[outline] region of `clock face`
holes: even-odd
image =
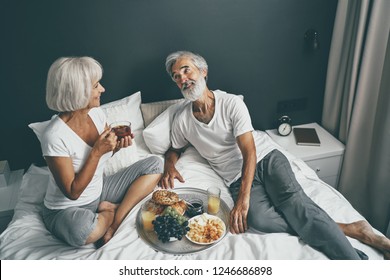
[[[292,130],[292,126],[288,123],[281,123],[278,127],[278,133],[282,136],[286,136],[290,134]]]

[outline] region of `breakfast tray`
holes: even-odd
[[[163,253],[177,255],[182,255],[191,254],[203,251],[211,248],[215,246],[224,239],[229,229],[229,220],[230,210],[225,201],[221,197],[220,211],[215,215],[222,219],[226,226],[226,230],[222,238],[217,242],[210,244],[204,245],[200,245],[193,243],[183,236],[182,240],[178,240],[170,242],[164,243],[157,239],[157,235],[154,231],[150,232],[144,231],[143,226],[141,214],[141,210],[138,211],[136,219],[136,226],[138,234],[145,242],[155,250]],[[204,190],[193,188],[179,188],[173,191],[179,195],[180,199],[189,200],[194,198],[198,198],[202,200],[205,207],[205,211],[207,211],[207,192]]]

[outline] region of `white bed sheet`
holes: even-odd
[[[290,260],[299,259],[303,260],[328,259],[325,255],[302,242],[298,237],[283,233],[264,234],[251,231],[238,235],[227,234],[223,241],[208,250],[198,253],[187,255],[174,255],[157,252],[143,241],[137,234],[135,222],[139,206],[143,201],[131,211],[123,222],[110,242],[97,250],[93,245],[88,245],[81,248],[73,248],[60,241],[47,231],[44,225],[40,214],[48,176],[47,168],[43,168],[32,165],[24,176],[14,216],[10,224],[0,237],[0,259],[99,259],[110,260],[119,259],[126,260],[187,259],[211,260],[226,259],[230,260],[234,259],[247,260],[253,259]],[[315,173],[303,162],[280,148],[266,133],[258,131],[256,135],[256,140],[261,142],[266,149],[275,147],[281,149],[291,162],[295,175],[306,193],[317,203],[335,220],[339,222],[351,222],[364,219],[339,192],[319,179]],[[185,179],[186,183],[177,183],[176,188],[194,187],[204,189],[212,185],[220,187],[222,191],[222,196],[230,208],[233,204],[228,190],[221,179],[209,166],[193,148],[189,148],[181,157],[177,166]],[[378,251],[356,240],[348,238],[354,247],[363,251],[372,259],[383,259],[383,255]],[[140,159],[151,155],[142,138],[142,133],[137,133],[136,141]]]

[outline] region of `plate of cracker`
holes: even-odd
[[[223,238],[226,232],[226,226],[222,219],[216,216],[207,214],[208,213],[203,213],[203,214],[196,216],[192,218],[188,221],[188,225],[190,229],[186,235],[187,239],[196,244],[203,245],[207,245],[212,244],[217,242]]]

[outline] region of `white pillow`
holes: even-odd
[[[138,153],[137,150],[136,143],[133,139],[131,147],[124,148],[115,153],[107,162],[104,168],[104,176],[109,176],[125,168],[138,161],[139,159]]]
[[[153,120],[170,106],[179,102],[183,100],[183,97],[182,99],[178,99],[162,101],[141,104],[141,110],[144,122],[145,127],[147,127]]]
[[[144,128],[144,124],[140,107],[141,103],[141,92],[137,92],[122,99],[110,102],[102,105],[101,107],[107,116],[107,120],[108,124],[112,123],[112,122],[125,120],[131,122],[131,126],[132,132],[139,130]],[[138,152],[137,151],[136,142],[133,140],[132,146],[122,149],[113,155],[108,161],[105,167],[104,171],[104,175],[108,176],[113,174],[124,168],[125,168],[139,160]]]
[[[132,131],[139,129],[143,129],[143,123],[142,114],[140,109],[141,99],[141,93],[138,92],[122,99],[110,102],[101,106],[107,117],[107,122],[109,123],[120,120],[129,120],[132,124]],[[104,171],[105,176],[111,175],[139,160],[135,141],[134,140],[132,146],[120,150],[111,157],[106,164]],[[27,125],[33,130],[40,142],[45,129],[50,122],[50,120],[46,121],[33,123]]]
[[[27,126],[30,128],[31,128],[37,137],[40,142],[44,131],[50,122],[52,120],[46,120],[48,121],[38,122],[32,123]],[[53,115],[51,119],[52,119],[57,115]]]
[[[34,204],[38,205],[43,202],[46,192],[50,176],[49,177],[50,172],[48,171],[47,167],[38,167],[32,164],[23,176],[23,178],[19,192],[19,201],[30,204]],[[19,202],[16,207],[18,209]]]
[[[169,107],[162,113],[158,117],[154,119],[152,123],[145,128],[143,132],[144,141],[149,149],[153,154],[158,154],[162,155],[168,150],[171,145],[170,134],[171,128],[171,124],[175,115],[177,111],[190,101],[184,99]]]

